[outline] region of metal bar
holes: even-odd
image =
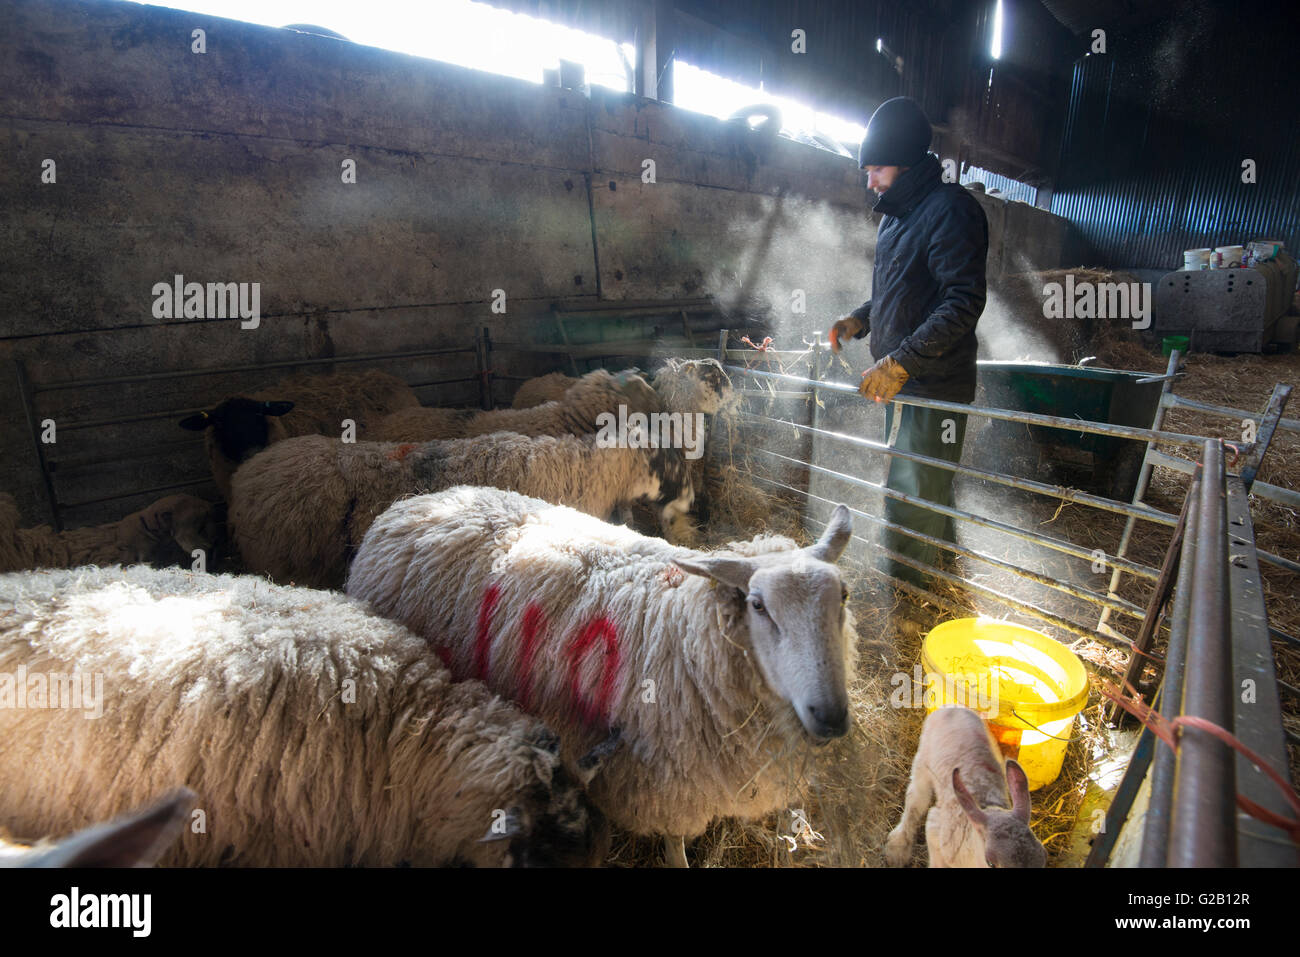
[[[1107,640],[1106,636],[1099,635],[1066,619],[1026,602],[1021,601],[987,586],[959,578],[936,567],[901,554],[878,544],[874,544],[857,536],[853,536],[876,553],[964,590],[981,594],[1068,633],[1091,640]],[[783,483],[750,472],[753,478],[795,493],[805,498],[822,501],[828,504],[836,504]],[[937,597],[934,593],[926,591],[927,597]],[[886,575],[892,583],[898,580]]]
[[[1158,702],[1159,712],[1166,717],[1174,717],[1178,712],[1181,704],[1186,663],[1187,631],[1190,614],[1200,509],[1195,506],[1200,500],[1200,475],[1194,477],[1188,492],[1189,509],[1187,526],[1184,536],[1169,637],[1166,648],[1166,667]],[[1144,823],[1139,866],[1161,868],[1167,867],[1171,810],[1177,760],[1175,751],[1167,747],[1160,747],[1154,755],[1151,773],[1151,789]]]
[[[1285,779],[1289,778],[1289,757],[1283,732],[1281,690],[1297,700],[1300,690],[1278,680],[1261,579],[1254,553],[1254,538],[1245,483],[1238,477],[1227,478],[1227,531],[1230,556],[1226,572],[1229,600],[1232,677],[1233,733]],[[1243,813],[1236,815],[1238,858],[1242,867],[1294,867],[1300,864],[1300,852],[1285,832]],[[1295,816],[1275,785],[1244,755],[1234,751],[1237,793],[1286,819]],[[1249,688],[1254,692],[1247,703],[1239,691]]]
[[[106,385],[156,381],[175,378],[198,377],[208,375],[254,372],[272,369],[334,363],[370,361],[381,361],[470,352],[472,348],[459,347],[452,348],[394,353],[343,356],[298,360],[288,360],[252,365],[206,368],[91,379],[68,380],[40,385],[33,391],[42,392],[74,388],[86,388]]]
[[[1214,413],[1239,420],[1252,419],[1257,422],[1261,421],[1263,414],[1227,407],[1223,407],[1185,398],[1169,392],[1166,396],[1162,396],[1161,403],[1167,407],[1176,408],[1184,408],[1209,413]],[[1300,433],[1300,419],[1281,417],[1278,421],[1278,427],[1288,431]]]
[[[1181,713],[1201,718],[1232,731],[1232,666],[1229,643],[1228,551],[1226,509],[1226,486],[1222,442],[1217,439],[1205,440],[1197,533],[1199,539],[1193,570],[1193,593],[1188,628],[1187,662]],[[1234,751],[1202,729],[1187,727],[1182,730],[1177,765],[1169,850],[1169,867],[1234,867],[1237,863],[1235,807],[1236,783]]]
[[[14,359],[17,381],[27,423],[28,432],[31,437],[46,496],[47,507],[51,518],[52,527],[57,531],[62,531],[59,507],[52,477],[46,463],[44,444],[41,440],[39,424],[35,413],[33,393],[23,359]]]
[[[193,438],[161,443],[145,446],[137,446],[113,452],[112,455],[90,455],[62,458],[49,459],[50,470],[61,474],[91,467],[98,468],[104,465],[137,459],[195,451],[204,444],[204,437]]]
[[[552,305],[552,312],[561,340],[565,347],[565,351],[568,356],[572,375],[577,378],[579,374],[575,356],[572,351],[572,347],[562,319],[560,310],[558,306]]]
[[[1158,581],[1151,595],[1138,634],[1134,640],[1134,649],[1130,656],[1120,687],[1124,688],[1131,684],[1136,685],[1145,665],[1145,654],[1149,650],[1163,609],[1170,595],[1180,564],[1181,547],[1185,532],[1188,513],[1193,506],[1193,498],[1189,495],[1185,495],[1178,522],[1163,561]],[[1108,720],[1114,722],[1123,712],[1119,705],[1112,702],[1108,714]]]
[[[1013,573],[1039,585],[1082,600],[1098,604],[1110,604],[1113,609],[1138,620],[1143,620],[1144,612],[1141,607],[1121,599],[1111,599],[1079,587],[1065,583],[998,558],[922,533],[846,505],[850,512],[884,529],[900,533],[927,544],[964,557],[983,562]],[[817,501],[834,507],[837,503],[809,492],[801,492],[797,488],[748,471],[750,477],[763,478],[775,485],[797,493],[811,501]]]
[[[476,370],[479,381],[480,402],[481,408],[485,411],[490,410],[492,401],[489,377],[490,373],[488,362],[488,328],[483,326],[474,340],[474,351],[477,368]]]
[[[1123,777],[1107,810],[1102,831],[1093,840],[1089,854],[1084,863],[1084,868],[1100,868],[1105,866],[1114,848],[1151,763],[1155,750],[1155,735],[1149,728],[1143,727]]]
[[[959,520],[1000,532],[1089,562],[1093,560],[1092,551],[1066,541],[1052,538],[1020,529],[1014,526],[958,509],[911,496],[872,482],[795,459],[767,449],[755,448],[758,452],[775,457],[867,490],[884,494],[889,497]],[[1127,560],[1117,560],[1123,562],[1124,569],[1133,575],[1155,581],[1160,575],[1156,569]]]
[[[1300,563],[1293,561],[1263,550],[1257,550],[1257,555],[1259,559],[1267,563],[1296,573],[1300,573]]]
[[[1256,440],[1248,454],[1240,476],[1247,492],[1250,491],[1270,445],[1291,391],[1291,385],[1276,384],[1256,434]]]
[[[1151,478],[1153,458],[1157,452],[1152,443],[1146,442],[1144,452],[1144,457],[1135,489],[1129,503],[1136,506],[1142,503]],[[1136,520],[1133,516],[1129,516],[1126,521],[1117,550],[1117,555],[1122,558],[1126,556]],[[1162,396],[1170,392],[1180,356],[1179,350],[1172,350],[1167,367]],[[1159,431],[1163,421],[1164,407],[1159,404],[1153,414],[1151,431]],[[1116,595],[1120,579],[1120,571],[1116,569],[1112,571],[1107,593]],[[1098,622],[1098,629],[1106,628],[1110,612],[1103,610]]]
[[[1300,492],[1256,480],[1251,488],[1250,493],[1275,502],[1293,507],[1300,507]],[[1148,455],[1153,465],[1169,468],[1190,475],[1196,466],[1194,462],[1153,449]]]
[[[724,328],[719,330],[719,335],[717,353],[716,357],[720,363],[725,363],[727,356],[727,345],[729,337],[729,330]]]
[[[920,407],[962,414],[973,414],[991,418],[1078,432],[1105,435],[1142,441],[1156,441],[1172,444],[1200,446],[1205,437],[1181,433],[1157,432],[1146,429],[1001,409],[995,409],[966,404],[919,398],[914,396],[899,394],[892,400]],[[802,383],[812,381],[800,377],[727,366],[729,371]],[[841,383],[822,382],[816,385],[820,389],[847,394],[859,395],[856,387]]]
[[[897,449],[875,441],[814,428],[797,422],[742,412],[740,417],[811,431],[820,436],[840,441],[873,451],[1019,489],[1124,515],[1133,515],[1151,522],[1172,527],[1177,524],[1177,517],[1152,508],[1132,506],[1099,496],[1059,486],[1053,486],[1031,480],[1018,478],[954,463],[946,460]]]
[[[665,315],[680,311],[699,313],[718,311],[716,302],[710,298],[690,299],[666,301],[662,303],[609,302],[587,305],[575,304],[572,308],[558,303],[551,304],[552,311],[566,315],[574,315],[608,313],[612,312],[625,315]]]
[[[212,483],[213,479],[210,475],[202,478],[139,489],[82,501],[63,504],[64,509],[73,509],[106,502],[119,500],[135,496],[160,492]]]
[[[1300,639],[1287,633],[1283,632],[1275,627],[1269,626],[1269,633],[1271,638],[1285,642],[1294,647],[1300,648]]]

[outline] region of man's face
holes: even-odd
[[[869,188],[873,190],[879,195],[883,195],[893,184],[895,180],[905,168],[897,166],[869,166],[863,167],[867,175],[867,183]]]

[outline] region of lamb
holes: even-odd
[[[404,382],[389,374],[372,369],[359,372],[320,376],[295,374],[266,389],[225,399],[213,408],[181,419],[180,426],[188,430],[205,432],[205,444],[214,480],[225,502],[230,500],[230,478],[242,462],[264,448],[287,437],[312,434],[341,435],[345,418],[355,421],[359,438],[382,418],[401,409],[419,406],[418,398]]]
[[[88,828],[55,843],[41,842],[33,846],[11,843],[0,837],[0,868],[135,867],[151,867],[183,830],[198,797],[186,787],[174,790],[149,807],[109,822]]]
[[[368,433],[367,438],[376,441],[416,442],[476,436],[505,431],[534,436],[596,433],[598,426],[597,418],[604,412],[617,413],[621,404],[631,411],[653,412],[661,410],[661,403],[653,389],[643,378],[631,371],[615,375],[602,370],[596,370],[573,382],[560,399],[522,410],[506,409],[483,411],[434,408],[408,408],[387,417]]]
[[[46,567],[69,567],[85,564],[147,563],[161,564],[188,560],[195,548],[210,552],[221,535],[212,504],[190,495],[168,496],[114,523],[56,532],[48,526],[18,528],[20,517],[14,498],[0,492],[0,572]]]
[[[178,780],[199,795],[204,827],[191,826],[159,862],[164,866],[565,865],[603,860],[609,830],[580,790],[614,744],[606,740],[570,774],[560,765],[555,734],[476,682],[455,683],[422,639],[344,595],[274,585],[258,577],[198,574],[136,566],[0,575],[0,606],[14,610],[0,619],[0,698],[15,695],[14,675],[26,706],[0,708],[0,818],[20,834],[63,834],[139,804]],[[46,704],[60,696],[61,707],[33,706],[34,685]],[[98,693],[77,696],[98,675]]]
[[[1015,760],[1004,759],[997,742],[978,713],[964,706],[946,706],[933,711],[925,721],[912,768],[902,818],[886,839],[885,856],[890,866],[904,866],[910,861],[915,833],[924,815],[930,867],[1044,867],[1047,853],[1029,827],[1031,805],[1026,774]]]
[[[720,363],[714,359],[687,360],[678,358],[668,358],[650,382],[667,410],[671,412],[700,412],[714,414],[729,406],[736,395]],[[559,372],[553,372],[524,381],[513,398],[512,409],[531,408],[546,402],[558,400],[578,380]]]
[[[850,538],[851,518],[843,505],[837,508],[826,532],[812,547],[798,548],[790,538],[761,536],[712,553],[685,549],[538,499],[496,489],[462,487],[397,502],[372,524],[353,562],[345,590],[436,644],[459,679],[478,678],[544,719],[561,735],[565,759],[571,762],[604,727],[620,727],[625,745],[589,793],[611,822],[634,833],[666,835],[669,862],[685,866],[684,836],[698,836],[715,816],[755,818],[790,805],[810,746],[847,734],[850,718],[846,677],[852,668],[856,638],[845,587],[834,564]]]
[[[403,445],[371,442],[347,443],[314,435],[283,441],[248,461],[235,473],[229,515],[230,532],[248,571],[265,574],[278,581],[321,587],[342,587],[349,560],[376,517],[401,497],[467,483],[515,489],[607,518],[616,506],[643,496],[664,501],[663,520],[669,527],[689,506],[693,493],[686,481],[685,461],[680,451],[668,449],[601,448],[593,437],[561,436],[534,437],[503,433],[473,438]]]

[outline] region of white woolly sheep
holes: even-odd
[[[589,792],[611,821],[634,833],[667,835],[670,863],[685,865],[682,837],[698,835],[717,816],[757,817],[790,805],[809,746],[846,734],[850,721],[846,676],[851,669],[856,637],[836,561],[851,535],[849,512],[840,505],[821,541],[802,550],[789,538],[761,537],[710,553],[682,548],[541,500],[494,489],[463,487],[397,502],[370,527],[353,563],[346,590],[443,648],[457,678],[479,678],[541,717],[562,736],[565,759],[571,761],[604,725],[620,727],[625,745]]]
[[[161,564],[187,560],[195,548],[210,553],[220,534],[212,504],[190,495],[168,496],[114,523],[55,532],[49,525],[23,529],[17,526],[20,518],[14,498],[0,492],[0,572],[46,567],[57,568],[89,564],[132,564],[141,562]]]
[[[206,831],[188,830],[160,861],[165,866],[327,866],[587,864],[603,859],[608,829],[559,762],[557,739],[546,727],[475,682],[455,683],[424,640],[342,594],[281,587],[252,576],[216,576],[135,566],[0,575],[0,606],[14,610],[0,619],[0,696],[26,693],[25,706],[0,707],[0,816],[18,834],[61,834],[136,806],[175,781],[198,793]],[[609,742],[578,773],[591,774]]]
[[[224,500],[229,501],[231,476],[243,461],[269,445],[288,437],[316,434],[340,436],[345,418],[356,422],[357,438],[364,437],[368,428],[398,410],[419,405],[417,396],[403,381],[389,374],[372,369],[324,376],[295,374],[268,388],[245,395],[230,396],[212,409],[181,419],[181,428],[205,432],[205,444],[214,480]]]
[[[404,409],[380,421],[366,436],[373,441],[415,442],[468,437],[506,431],[533,436],[596,433],[599,417],[606,412],[617,413],[621,405],[630,411],[653,412],[662,409],[659,397],[645,380],[632,371],[616,374],[597,369],[574,382],[560,399],[522,410],[506,409],[483,411],[417,407]]]
[[[1047,853],[1028,826],[1031,807],[1027,776],[1016,761],[1004,759],[995,738],[980,715],[965,706],[945,706],[936,710],[926,718],[914,760],[901,821],[890,833],[885,844],[886,861],[892,866],[905,866],[910,859],[915,834],[924,816],[930,867],[1044,867]]]
[[[667,527],[690,506],[692,492],[686,481],[685,461],[679,449],[600,448],[592,436],[522,436],[510,432],[472,438],[411,444],[365,442],[351,443],[315,436],[285,440],[249,460],[235,474],[229,516],[230,532],[248,571],[265,574],[278,581],[321,587],[342,587],[349,560],[375,518],[401,497],[468,483],[514,489],[607,518],[616,506],[643,497],[665,501],[661,514]]]
[[[0,868],[135,867],[152,867],[190,820],[189,815],[197,801],[197,794],[182,787],[168,794],[151,806],[106,823],[93,826],[56,842],[43,841],[28,845],[13,843],[0,838]]]
[[[735,395],[728,376],[716,359],[687,360],[669,357],[651,379],[651,383],[667,412],[698,412],[714,414],[731,404]],[[512,409],[532,408],[545,402],[558,400],[578,380],[558,371],[523,381],[512,401]]]

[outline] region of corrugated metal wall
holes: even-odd
[[[1234,244],[1265,237],[1283,240],[1292,251],[1300,247],[1300,73],[1293,14],[1289,21],[1264,16],[1210,17],[1169,22],[1137,34],[1112,37],[1108,54],[1084,56],[1075,63],[1052,210],[1076,224],[1080,244],[1066,254],[1075,261],[1096,266],[1177,269],[1186,248]],[[1256,183],[1242,183],[1242,161],[1255,160]]]

